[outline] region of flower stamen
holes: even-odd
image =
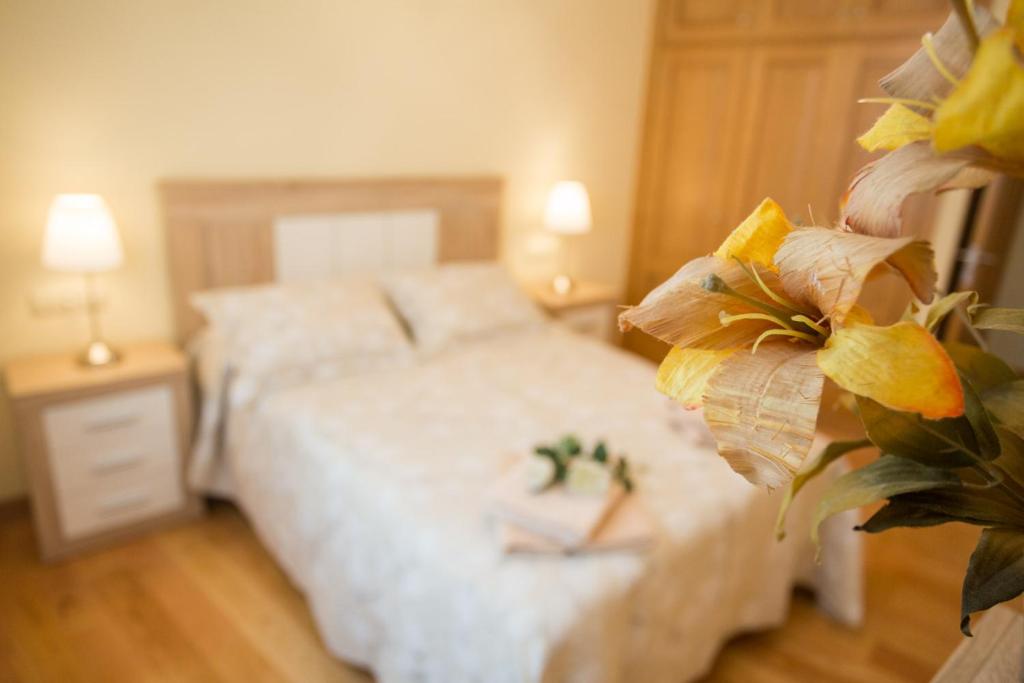
[[[771,329],[762,333],[756,340],[751,351],[752,355],[756,353],[760,343],[770,336],[776,336],[778,335],[791,337],[814,343],[818,342],[817,338],[809,334],[793,330],[781,329]]]
[[[954,86],[958,86],[960,82],[941,60],[935,49],[933,42],[933,34],[929,32],[923,35],[921,40],[922,46],[935,69],[949,82]]]
[[[900,104],[930,110],[935,110],[939,105],[922,100],[908,98],[888,97],[859,98],[858,103]]]
[[[737,299],[748,305],[766,312],[776,318],[783,319],[787,319],[795,312],[780,309],[736,291],[729,286],[722,278],[713,273],[709,273],[701,282],[701,287],[707,291],[726,295]]]
[[[828,330],[808,317],[802,314],[800,315],[791,316],[791,320],[795,322],[800,323],[812,329],[819,334],[828,337]]]
[[[724,311],[720,311],[719,315],[719,319],[722,326],[727,326],[734,322],[741,320],[761,320],[776,324],[788,329],[792,330],[793,328],[786,320],[770,315],[762,313],[750,313],[730,315]]]
[[[757,271],[756,267],[752,264],[748,265],[743,263],[740,259],[734,256],[734,258],[741,268],[747,275],[767,296],[780,305],[797,313],[801,313],[801,308],[775,292],[768,287],[764,282]]]

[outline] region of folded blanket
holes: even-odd
[[[489,492],[487,510],[500,520],[514,524],[534,534],[549,538],[564,548],[573,549],[581,547],[590,539],[616,503],[624,494],[623,488],[617,483],[612,485],[605,495],[589,495],[572,493],[561,486],[552,487],[541,493],[532,493],[527,490],[525,470],[527,459],[522,459],[509,468]]]
[[[512,522],[503,521],[499,522],[499,533],[503,549],[508,553],[563,554],[620,551],[637,551],[646,549],[653,543],[655,536],[654,524],[651,516],[636,494],[622,497],[589,539],[578,547],[567,547],[546,536],[531,532]]]

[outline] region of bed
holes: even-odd
[[[219,362],[200,354],[200,371],[207,376],[203,421],[205,433],[192,464],[193,483],[202,490],[233,497],[292,581],[305,594],[326,647],[339,658],[370,669],[381,683],[416,681],[683,681],[705,674],[723,643],[734,634],[783,622],[794,584],[813,588],[821,607],[842,623],[856,623],[861,617],[860,547],[849,516],[837,516],[824,527],[824,562],[816,565],[806,531],[814,495],[801,495],[791,513],[788,539],[776,544],[772,531],[780,497],[751,487],[715,454],[697,415],[676,409],[654,390],[651,363],[548,322],[534,322],[459,341],[428,353],[378,360],[357,372],[316,367],[217,384]],[[324,181],[168,182],[163,187],[178,327],[183,338],[193,338],[203,324],[189,304],[196,292],[222,287],[335,276],[345,272],[492,260],[497,256],[501,183],[494,178],[380,181]],[[637,492],[657,525],[656,541],[649,551],[570,556],[504,555],[485,510],[485,493],[512,455],[569,430],[587,439],[602,438],[628,453],[636,466]],[[355,244],[363,245],[358,259],[348,258]]]

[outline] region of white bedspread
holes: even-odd
[[[814,566],[807,531],[812,488],[797,499],[786,542],[776,543],[771,530],[780,496],[751,487],[706,446],[672,428],[670,416],[699,419],[668,408],[653,387],[653,366],[629,354],[552,327],[465,345],[413,367],[280,389],[233,413],[228,424],[229,460],[238,500],[268,547],[307,596],[327,647],[341,658],[371,668],[380,682],[684,681],[706,672],[722,643],[735,632],[779,624],[784,618],[794,581],[812,584],[825,608],[845,622],[860,619],[860,547],[849,517],[836,517],[825,530],[824,565]],[[659,540],[649,553],[566,558],[502,556],[492,525],[481,516],[485,492],[508,456],[571,431],[589,443],[599,437],[630,456],[638,470],[638,491],[659,522]]]

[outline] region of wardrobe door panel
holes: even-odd
[[[900,19],[913,21],[927,27],[929,21],[940,19],[952,10],[952,4],[947,0],[854,0],[853,6],[856,12],[874,21]],[[933,31],[938,29],[938,24],[924,29]]]
[[[636,302],[655,285],[668,277],[686,261],[711,253],[731,227],[731,187],[740,151],[736,134],[744,105],[748,57],[743,51],[704,48],[671,50],[655,68],[653,88],[656,94],[651,98],[642,164],[630,283],[630,300]],[[639,334],[629,334],[626,344],[641,343]]]
[[[744,27],[749,26],[755,17],[756,6],[754,0],[673,0],[670,4],[670,23],[673,28],[684,29],[698,29]]]
[[[740,134],[744,142],[740,156],[742,167],[737,178],[736,193],[729,209],[730,224],[735,224],[749,213],[765,197],[771,197],[782,205],[794,223],[811,223],[811,213],[820,222],[826,214],[834,214],[838,196],[834,193],[838,147],[834,116],[837,84],[832,77],[830,48],[824,45],[799,46],[763,47],[754,52],[751,67],[750,102]]]

